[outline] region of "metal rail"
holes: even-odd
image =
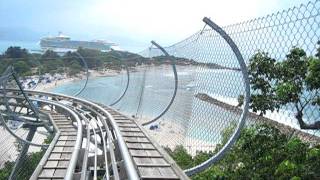
[[[97,118],[97,126],[99,123],[98,120],[105,126],[104,131],[108,134],[107,138],[112,167],[114,173],[112,174],[114,179],[122,179],[126,174],[126,178],[133,179],[129,174],[124,160],[122,156],[122,153],[119,147],[119,138],[112,127],[106,123],[105,119],[106,115],[101,109],[108,112],[114,119],[115,124],[120,130],[121,135],[125,140],[125,146],[130,150],[129,155],[134,165],[134,171],[138,176],[136,179],[144,178],[149,179],[188,179],[181,169],[176,165],[174,161],[169,159],[166,153],[152,140],[147,135],[140,125],[136,124],[133,120],[125,116],[106,106],[95,104],[101,108],[98,109],[87,104],[82,101],[77,101],[73,98],[58,96],[57,94],[47,93],[38,93],[35,91],[27,91],[26,94],[33,96],[48,98],[44,96],[49,96],[50,102],[53,100],[57,101],[64,100],[72,103],[72,108],[68,108],[75,111],[76,114],[81,113],[77,116],[82,116],[82,121],[84,116],[92,120]],[[121,153],[121,160],[113,151],[113,138],[115,141],[117,153]],[[120,174],[123,167],[125,171],[119,178],[118,171],[120,165]],[[64,104],[58,103],[64,106],[71,106],[68,104]],[[43,177],[49,178],[49,176],[40,175]],[[18,90],[12,90],[13,94]],[[107,171],[105,176],[108,180]],[[51,108],[52,110],[55,106],[54,104]],[[99,124],[100,129],[102,133],[102,129]],[[91,114],[94,118],[90,118]],[[97,132],[95,128],[93,132]],[[86,173],[81,172],[81,175]],[[108,124],[111,124],[110,120]],[[106,165],[106,170],[108,169]],[[54,178],[59,178],[59,176]]]
[[[105,116],[108,120],[111,125],[114,132],[117,138],[116,138],[119,149],[125,165],[125,168],[128,178],[134,180],[140,179],[136,171],[135,166],[133,162],[127,147],[119,129],[114,119],[111,115],[111,114],[101,107],[89,101],[75,97],[73,97],[61,94],[44,92],[38,91],[29,90],[25,90],[26,94],[36,95],[49,96],[53,98],[61,99],[61,98],[65,99],[70,100],[77,103],[77,102],[93,108],[95,109]],[[14,89],[10,89],[10,91],[14,91],[18,92],[18,90]],[[106,127],[107,126],[105,122],[103,121]]]
[[[86,121],[87,129],[87,133],[86,140],[87,138],[86,148],[84,153],[84,157],[85,159],[83,161],[82,165],[81,180],[85,180],[87,176],[87,172],[88,160],[89,153],[90,143],[90,129],[91,125],[89,123],[87,119]]]
[[[30,141],[24,139],[15,134],[7,125],[2,115],[0,115],[0,119],[1,123],[10,134],[16,138],[16,139],[24,144],[28,144],[32,146],[41,147],[47,148],[50,145],[44,144],[40,144],[34,143]]]
[[[102,137],[103,147],[104,151],[105,165],[106,171],[105,175],[107,179],[108,180],[109,180],[109,177],[110,173],[108,167],[107,149],[107,142],[106,144],[105,138]],[[100,120],[103,125],[104,125],[103,120],[103,119],[99,113],[93,109],[89,107],[85,107],[88,109],[92,112],[96,114]],[[114,149],[109,147],[110,155],[112,157],[114,153]],[[114,170],[117,169],[117,165],[114,163],[112,163],[112,166]],[[100,125],[98,126],[102,136],[103,136],[103,131],[101,127],[100,126]],[[106,134],[108,134],[109,129],[107,125],[105,128]],[[110,141],[111,136],[107,135],[107,141],[110,142],[111,140]],[[118,177],[117,175],[116,179]]]
[[[56,122],[52,122],[54,128],[56,132],[56,133],[54,137],[46,151],[42,158],[38,164],[35,170],[30,178],[30,180],[36,180],[38,176],[41,172],[42,169],[46,163],[48,158],[49,158],[51,151],[53,151],[55,145],[58,140],[59,137],[61,133],[56,124],[54,123]],[[50,115],[48,116],[52,119],[50,116]]]
[[[94,127],[91,123],[90,120],[89,120],[82,114],[83,112],[84,111],[78,108],[74,108],[77,114],[86,122],[88,130],[86,131],[90,132],[90,126],[94,131],[93,130],[94,136],[95,137],[94,140],[95,145],[94,154],[95,154],[94,157],[94,172],[93,179],[96,180],[97,178],[97,146],[98,148],[97,141],[97,135]],[[87,146],[87,151],[89,151],[90,140],[87,135],[87,142],[86,140]],[[84,157],[86,157],[86,161],[83,162],[87,162],[88,155],[86,156]],[[83,166],[83,168],[86,168],[86,166]],[[86,176],[82,176],[83,179]],[[91,134],[89,133],[88,133],[89,135]],[[83,171],[86,172],[86,171],[87,170]]]
[[[69,108],[62,104],[54,101],[41,99],[35,99],[31,98],[32,100],[47,104],[49,104],[60,108],[64,110],[68,113],[74,118],[78,125],[77,128],[77,136],[73,152],[71,156],[71,157],[68,168],[67,167],[67,172],[65,176],[65,179],[68,180],[72,179],[75,169],[81,146],[82,140],[82,125],[81,121],[76,113]]]

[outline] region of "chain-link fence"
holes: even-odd
[[[174,58],[178,74],[178,91],[173,103],[168,112],[153,124],[146,127],[148,131],[161,145],[173,148],[178,145],[183,145],[193,156],[198,150],[213,151],[218,144],[223,144],[231,137],[231,133],[225,134],[236,125],[241,114],[241,101],[244,90],[243,78],[239,64],[234,53],[221,35],[208,26],[206,26],[198,32],[184,40],[165,48],[171,57],[166,57],[159,49],[152,47],[143,51],[139,54],[150,59],[150,65],[142,67],[138,72],[134,72],[130,74],[135,77],[131,81],[127,97],[130,101],[123,100],[123,104],[129,107],[136,107],[136,112],[127,112],[123,106],[115,106],[133,116],[141,123],[151,121],[160,114],[168,105],[174,89],[174,73],[169,59]],[[247,124],[266,123],[276,127],[286,134],[291,136],[296,135],[302,139],[312,143],[319,143],[319,88],[317,84],[319,77],[315,66],[319,67],[319,55],[318,44],[320,33],[319,29],[320,19],[320,1],[314,1],[263,17],[224,27],[223,28],[232,39],[238,47],[248,67],[251,89],[250,112],[247,119]]]
[[[0,164],[1,168],[0,173],[0,179],[29,179],[43,155],[53,133],[48,116],[39,111],[36,103],[29,99],[27,95],[21,90],[17,97],[14,93],[10,92],[10,89],[23,89],[22,85],[17,75],[12,67],[8,66],[4,73],[2,74],[0,82],[0,100],[1,104],[0,108],[1,132],[1,139],[2,145],[0,149],[1,153]]]

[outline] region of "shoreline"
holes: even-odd
[[[49,92],[55,88],[59,86],[74,82],[80,81],[86,79],[86,74],[84,73],[82,73],[72,77],[67,77],[67,75],[65,74],[60,74],[58,75],[62,75],[63,78],[59,79],[55,79],[48,83],[46,83],[40,82],[35,89],[36,90],[41,91],[45,91]],[[121,73],[121,71],[114,70],[102,71],[93,70],[89,70],[89,81],[91,77],[92,78],[103,77],[108,77],[115,76]]]
[[[40,82],[35,89],[35,90],[44,91],[50,91],[56,87],[59,86],[74,82],[80,81],[85,79],[86,77],[85,73],[81,73],[74,76],[70,77],[69,77],[65,74],[60,74],[50,75],[51,79],[52,78],[59,75],[60,79],[54,79],[49,83]],[[89,70],[89,79],[91,78],[104,77],[108,77],[115,76],[121,74],[123,70],[117,70],[110,69],[101,71],[95,70]],[[152,65],[142,65],[134,67],[129,67],[129,71],[132,73],[133,72],[140,72],[144,70],[147,66],[149,66],[149,68],[160,67],[166,69],[172,69],[171,65],[167,64],[163,64],[157,65],[152,64]],[[196,69],[199,68],[204,68],[201,66],[190,64],[177,64],[176,67],[181,70],[182,69],[187,69],[191,67]],[[220,70],[234,71],[234,69],[222,68],[211,68],[206,66],[203,67],[209,70],[211,69]]]
[[[152,123],[158,125],[158,129],[150,130],[149,126],[143,127],[148,134],[149,135],[156,140],[157,143],[163,147],[169,148],[173,151],[177,146],[181,145],[186,148],[187,152],[191,155],[194,156],[196,155],[198,151],[214,151],[216,147],[217,143],[213,143],[193,137],[187,136],[187,132],[185,128],[180,124],[171,120],[168,119],[164,120],[160,120],[156,123]],[[141,123],[150,120],[145,117],[142,119],[135,119],[139,124],[143,124]]]
[[[173,149],[178,145],[183,145],[187,150],[190,154],[195,155],[196,152],[200,150],[203,151],[211,151],[215,150],[216,144],[203,140],[192,137],[188,137],[186,129],[180,124],[173,120],[168,119],[164,120],[161,120],[158,122],[159,128],[155,130],[150,130],[149,126],[144,129],[154,138],[155,138],[160,145],[166,147]],[[283,133],[290,135],[290,134],[295,135],[301,139],[308,142],[315,143],[320,143],[320,137],[304,131],[295,128],[268,117],[263,117],[249,111],[247,120],[248,124],[261,123],[265,123],[277,128]],[[200,100],[214,105],[222,108],[230,112],[238,114],[242,112],[242,109],[238,107],[233,103],[226,102],[220,98],[211,97],[211,96],[205,93],[199,93],[194,95],[194,97]],[[77,77],[71,77],[51,82],[38,87],[36,89],[40,89],[43,91],[49,91],[53,89],[58,86],[82,80],[86,77],[83,73]],[[107,77],[119,75],[121,71],[114,70],[102,71],[90,70],[90,78],[103,77]],[[130,70],[132,72],[137,72],[142,71],[145,67],[143,66],[139,66]],[[150,118],[144,116],[144,118],[136,121],[140,123]],[[164,64],[162,68],[169,68],[171,67]],[[185,68],[183,66],[179,68]]]
[[[292,127],[284,123],[282,123],[267,117],[256,115],[258,114],[249,111],[248,113],[248,117],[246,121],[249,123],[264,123],[270,125],[279,129],[282,133],[295,135],[300,138],[300,139],[308,142],[313,143],[319,144],[320,142],[320,137],[310,133],[303,131],[303,130]],[[196,99],[197,98],[202,101],[218,106],[231,112],[240,114],[242,113],[242,109],[240,107],[226,103],[212,97],[205,93],[199,93],[194,95]]]

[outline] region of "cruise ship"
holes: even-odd
[[[108,51],[112,49],[117,49],[117,45],[115,44],[100,40],[93,41],[89,41],[71,40],[71,38],[59,32],[58,36],[50,37],[45,37],[40,40],[40,44],[41,48],[45,51],[50,49],[57,52],[62,52],[73,51],[77,50],[80,47],[88,49],[91,49],[103,51]]]

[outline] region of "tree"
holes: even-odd
[[[79,47],[81,48],[78,48],[77,52],[84,58],[88,66],[88,68],[92,68],[90,69],[96,68],[102,66],[101,53],[100,51],[91,49],[86,49]]]
[[[43,73],[49,73],[53,74],[59,72],[63,67],[63,63],[61,59],[54,59],[56,60],[43,61],[43,65],[42,63],[43,69],[40,71]]]
[[[175,160],[179,165],[182,169],[186,169],[192,167],[192,156],[187,153],[186,149],[182,146],[176,146],[174,150],[172,151],[168,148],[166,148],[169,154],[170,155],[175,158]]]
[[[45,61],[50,60],[55,60],[61,57],[55,52],[51,50],[47,50],[41,57],[41,59]]]
[[[73,76],[79,73],[80,72],[81,72],[82,67],[81,66],[78,62],[74,62],[70,65],[68,74],[69,76]]]
[[[6,161],[8,162],[5,162],[3,166],[0,170],[0,179],[8,179],[8,178],[10,175],[12,169],[14,165],[14,162]]]
[[[313,146],[305,142],[302,142],[299,138],[287,136],[274,127],[263,124],[259,124],[248,127],[245,127],[241,132],[240,137],[233,147],[225,156],[225,157],[206,170],[191,177],[193,179],[201,180],[208,179],[270,179],[320,179],[320,145]],[[181,146],[173,150],[180,153],[173,153],[169,149],[169,153],[181,168],[186,169],[198,165],[214,155],[212,152],[198,152],[194,157],[190,157],[187,151]],[[223,139],[228,138],[231,127],[224,130],[221,134]],[[219,148],[217,146],[215,153]]]
[[[7,58],[27,58],[28,56],[28,51],[25,49],[20,48],[22,47],[15,47],[17,46],[11,47],[13,46],[10,47],[5,51],[4,56]]]
[[[306,107],[314,106],[320,109],[320,48],[318,48],[316,56],[308,57],[303,49],[294,47],[286,57],[285,61],[277,61],[269,56],[268,53],[263,52],[259,52],[250,59],[249,70],[249,80],[253,91],[250,102],[250,108],[255,112],[260,112],[260,115],[264,115],[268,110],[272,111],[277,110],[286,105],[291,104],[294,106],[296,113],[295,117],[299,124],[301,129],[320,129],[320,121],[308,124],[303,119],[304,111]],[[243,97],[238,97],[239,103],[241,105],[243,101]]]
[[[46,149],[41,148],[41,150],[37,152],[28,152],[22,160],[22,164],[19,169],[16,170],[16,175],[17,176],[12,179],[26,180],[30,178],[46,151]],[[13,161],[6,161],[0,170],[0,179],[8,179],[14,166],[15,162]],[[44,141],[43,143],[46,144],[50,144],[53,138],[52,136],[48,136]],[[21,142],[16,142],[17,147],[17,151],[21,153]]]
[[[30,73],[30,69],[31,70],[29,65],[24,61],[18,61],[12,65],[14,66],[16,72],[20,74],[21,75],[26,75],[26,73]]]

